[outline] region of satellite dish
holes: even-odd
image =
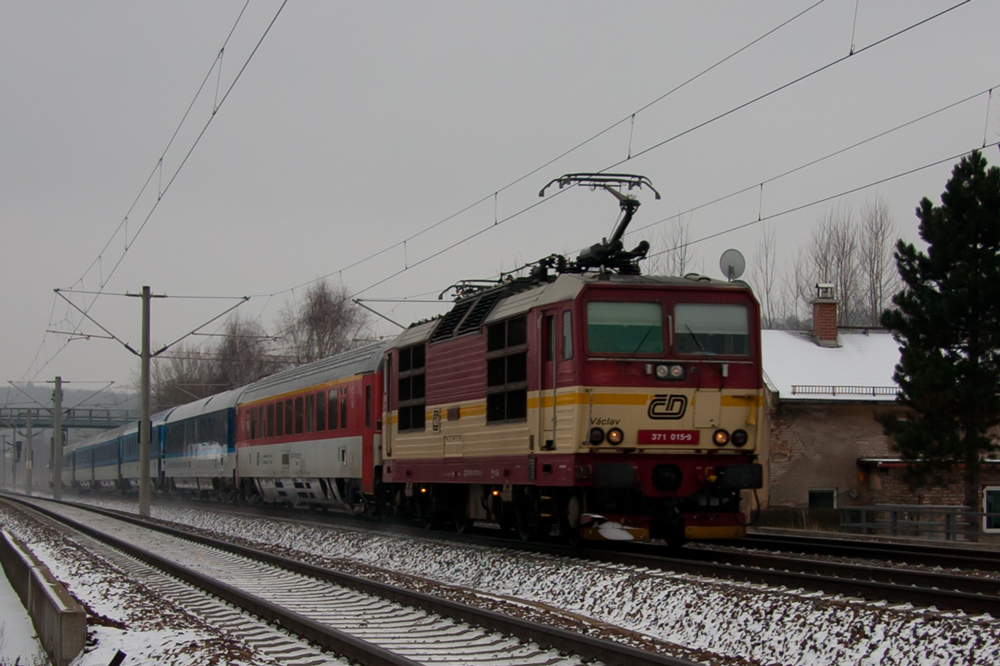
[[[720,267],[724,276],[730,281],[738,279],[744,272],[746,266],[744,257],[737,249],[728,249],[722,255],[720,261]]]

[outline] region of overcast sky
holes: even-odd
[[[677,214],[688,210],[693,240],[768,219],[693,245],[699,269],[717,278],[719,254],[732,246],[751,259],[765,223],[777,231],[782,260],[794,258],[830,210],[859,210],[877,196],[887,202],[904,238],[917,240],[914,209],[923,195],[937,202],[954,162],[949,162],[836,198],[847,192],[1000,140],[1000,102],[984,92],[1000,82],[1000,3],[983,0],[966,4],[878,45],[879,41],[955,5],[957,1],[853,0],[742,2],[288,2],[251,2],[239,19],[245,2],[1,2],[0,7],[0,376],[4,381],[133,382],[138,360],[115,341],[71,340],[56,330],[101,334],[52,290],[106,291],[103,296],[68,295],[104,327],[137,349],[140,341],[140,300],[116,295],[139,292],[143,284],[170,298],[152,302],[153,340],[170,343],[236,302],[183,297],[253,297],[237,311],[270,329],[280,309],[302,295],[303,285],[324,276],[366,299],[431,298],[460,279],[488,278],[528,260],[577,250],[609,234],[619,210],[609,194],[577,189],[539,200],[538,190],[562,173],[606,170],[647,175],[664,197],[658,201],[644,191],[633,228],[663,221],[627,239],[630,246],[645,237],[659,249]],[[971,100],[806,169],[711,206],[704,205],[981,92]],[[367,303],[403,324],[443,312],[445,305]],[[651,102],[760,37],[758,42],[650,107]],[[428,257],[478,232],[484,233],[433,258]],[[389,336],[399,330],[382,321],[376,333]],[[793,84],[743,108],[739,106],[787,84]],[[402,247],[395,244],[440,222]],[[801,16],[765,38],[765,34],[807,9]],[[996,164],[1000,153],[991,146],[985,156]],[[606,129],[597,139],[547,164]]]

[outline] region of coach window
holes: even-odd
[[[301,396],[294,399],[294,414],[295,412],[294,431],[295,434],[302,434],[304,430],[304,400]]]
[[[315,395],[315,400],[316,412],[315,417],[316,421],[316,431],[319,432],[326,430],[326,414],[325,405],[326,401],[325,396],[321,393]]]
[[[305,397],[305,433],[312,433],[315,421],[315,399],[314,395],[310,394]]]
[[[663,354],[663,322],[662,309],[660,303],[632,302],[605,302],[596,301],[587,303],[587,330],[588,348],[591,353],[636,354]]]
[[[331,389],[328,393],[328,403],[329,425],[329,430],[336,430],[338,427],[338,412],[339,396],[338,389]]]
[[[273,403],[267,405],[266,411],[267,415],[266,418],[267,436],[272,438],[275,434],[275,408]]]
[[[284,434],[284,411],[282,402],[279,402],[274,405],[275,409],[275,435],[279,437]]]
[[[562,313],[562,359],[567,360],[572,359],[573,355],[572,320],[572,315],[571,311],[567,310]]]
[[[293,402],[291,398],[284,401],[284,417],[285,425],[284,434],[289,435],[293,434],[294,416]]]
[[[341,429],[346,429],[348,422],[348,401],[346,387],[341,396],[340,413],[340,425]]]
[[[749,335],[748,314],[746,306],[734,304],[679,303],[674,307],[677,353],[695,355],[749,355]]]

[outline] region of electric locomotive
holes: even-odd
[[[611,238],[584,251],[575,262],[554,255],[536,264],[528,277],[506,279],[494,285],[459,283],[454,308],[440,319],[407,329],[388,348],[384,367],[385,417],[383,478],[385,499],[396,512],[413,511],[427,524],[448,520],[461,531],[469,521],[485,521],[515,529],[524,538],[554,534],[574,541],[580,538],[618,540],[739,538],[745,534],[741,493],[762,487],[762,471],[755,454],[763,435],[763,398],[758,305],[748,286],[701,277],[642,277],[637,264],[648,253],[648,242],[626,252],[620,239],[640,203],[622,189],[653,188],[645,177],[610,174],[569,174],[549,184],[590,186],[607,190],[618,198],[624,215]]]

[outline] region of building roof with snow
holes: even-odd
[[[771,392],[777,392],[782,401],[858,401],[893,402],[899,390],[893,379],[894,369],[900,358],[899,346],[890,333],[879,329],[851,330],[840,329],[837,336],[838,346],[821,345],[812,331],[762,330],[762,358],[766,384]]]

